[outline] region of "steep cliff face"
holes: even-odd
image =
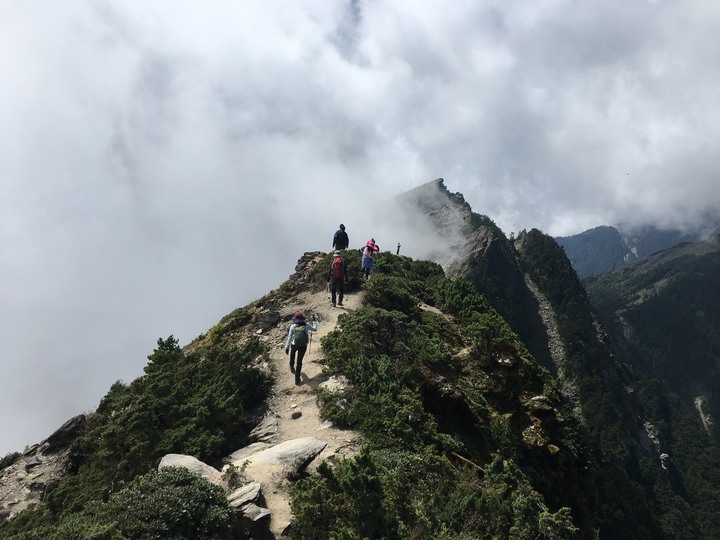
[[[699,492],[709,493],[712,500],[717,500],[718,485],[711,479],[704,487],[685,482],[682,476],[691,472],[687,467],[674,478],[663,477],[668,469],[668,454],[672,446],[657,426],[666,420],[648,405],[646,381],[632,373],[625,350],[613,350],[610,337],[595,316],[587,295],[563,250],[553,239],[537,231],[524,232],[511,243],[485,216],[474,215],[459,195],[448,193],[440,180],[410,192],[411,200],[420,201],[423,214],[436,230],[456,226],[460,231],[437,233],[447,239],[459,234],[468,239],[462,246],[463,260],[439,256],[435,259],[455,275],[466,277],[510,323],[538,362],[556,376],[563,394],[582,420],[593,449],[593,482],[599,493],[599,510],[596,522],[605,538],[632,538],[673,536],[673,519],[682,514],[683,527],[699,537],[712,537],[713,524],[708,524],[708,514]],[[696,392],[696,404],[707,424],[713,420],[709,415],[711,399],[709,392]],[[437,208],[451,208],[460,219],[447,220]],[[703,447],[705,456],[714,455],[714,450]],[[677,411],[676,424],[685,413]]]

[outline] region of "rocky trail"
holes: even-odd
[[[300,385],[295,385],[295,377],[289,368],[289,358],[284,351],[290,322],[281,322],[255,332],[270,348],[270,365],[265,365],[274,375],[274,384],[268,399],[266,415],[249,436],[254,443],[225,457],[222,472],[190,455],[168,454],[162,458],[159,467],[180,466],[193,470],[211,482],[224,488],[231,506],[247,519],[257,524],[260,530],[265,530],[267,525],[274,538],[283,538],[293,520],[290,505],[290,489],[293,482],[304,474],[313,472],[322,461],[332,462],[356,455],[362,442],[358,433],[338,428],[321,417],[315,390],[321,386],[331,392],[344,387],[345,381],[323,375],[324,355],[320,342],[322,338],[334,329],[341,314],[353,312],[361,306],[362,291],[345,296],[343,307],[331,307],[328,291],[318,292],[302,292],[273,307],[284,319],[301,310],[308,320],[314,315],[318,326],[303,361]],[[7,518],[43,500],[46,492],[68,475],[70,463],[70,443],[84,429],[85,417],[81,415],[70,420],[43,442],[26,449],[15,461],[0,472],[0,518]]]
[[[315,391],[321,385],[331,390],[343,385],[342,381],[327,378],[323,373],[324,355],[319,341],[336,327],[338,317],[343,313],[351,313],[361,306],[361,291],[345,296],[343,307],[332,307],[326,291],[312,293],[303,293],[293,298],[292,302],[282,307],[282,312],[293,313],[301,310],[308,320],[315,314],[318,330],[314,335],[303,361],[300,386],[295,384],[295,376],[289,369],[289,357],[284,351],[289,323],[266,332],[261,338],[273,347],[270,354],[276,378],[266,418],[256,431],[258,453],[250,448],[234,453],[230,459],[241,470],[244,477],[259,482],[265,506],[269,510],[270,530],[279,537],[292,520],[289,502],[290,478],[299,472],[296,467],[312,472],[320,462],[336,460],[356,454],[360,445],[360,436],[355,432],[339,429],[321,418]],[[278,457],[287,452],[289,459]],[[260,458],[259,453],[268,454]]]

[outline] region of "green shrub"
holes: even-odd
[[[365,287],[366,302],[375,307],[384,309],[390,311],[396,310],[409,315],[417,315],[417,300],[414,298],[406,280],[397,277],[378,274],[373,276],[367,283]]]
[[[97,501],[88,505],[82,512],[65,516],[57,526],[46,530],[47,537],[59,540],[92,539],[105,540],[135,539],[139,540],[170,539],[218,539],[231,538],[234,517],[222,488],[211,484],[198,475],[183,468],[169,467],[137,477],[127,486],[112,494],[106,502]]]
[[[4,457],[0,458],[0,471],[8,467],[14,463],[21,454],[18,452],[13,452],[5,455]]]

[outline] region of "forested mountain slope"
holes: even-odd
[[[601,314],[606,325],[617,338],[618,346],[624,348],[636,373],[654,379],[680,397],[685,405],[696,410],[698,419],[716,443],[720,440],[720,396],[717,390],[720,386],[720,238],[716,237],[709,240],[686,244],[661,252],[638,264],[588,281],[586,285],[591,300]]]
[[[655,253],[685,242],[699,241],[708,232],[688,232],[672,229],[660,229],[653,226],[637,227],[623,230],[610,226],[600,226],[575,235],[555,238],[559,245],[563,247],[580,279],[596,276],[641,261]],[[710,231],[719,229],[717,225],[707,227]]]

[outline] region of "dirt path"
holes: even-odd
[[[308,320],[315,314],[319,332],[312,334],[312,341],[304,358],[301,376],[301,384],[296,386],[294,375],[289,368],[289,357],[283,352],[290,323],[269,332],[263,337],[267,342],[273,344],[270,356],[276,373],[276,379],[272,397],[269,401],[270,415],[274,415],[278,422],[277,432],[272,442],[276,444],[289,440],[311,436],[328,444],[323,451],[307,469],[313,471],[321,461],[338,459],[355,455],[361,444],[359,434],[348,430],[340,430],[321,418],[315,395],[316,388],[328,378],[323,374],[324,354],[319,340],[335,328],[340,314],[353,312],[360,307],[362,292],[358,292],[345,296],[344,307],[332,307],[326,291],[318,293],[303,293],[294,298],[292,303],[282,306],[282,312],[293,313],[301,310]],[[276,471],[269,470],[259,478],[253,475],[261,483],[266,506],[271,512],[270,530],[279,538],[292,519],[289,503],[289,481]]]

